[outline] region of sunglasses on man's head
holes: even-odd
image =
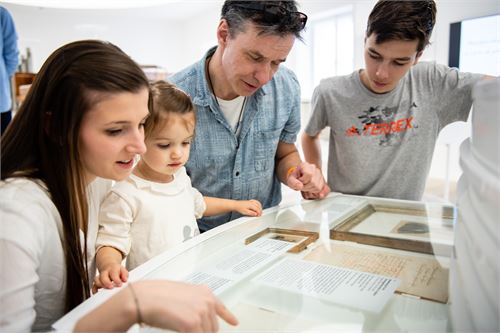
[[[289,16],[293,19],[297,19],[301,25],[301,29],[304,29],[307,21],[307,15],[301,12],[295,11],[291,11],[282,6],[275,4],[265,4],[257,2],[250,1],[247,3],[242,3],[234,4],[231,6],[258,11],[264,13],[264,17],[270,20],[274,21],[281,20],[284,16]]]

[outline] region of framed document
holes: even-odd
[[[449,269],[443,266],[431,255],[411,253],[404,254],[398,253],[390,249],[374,249],[373,247],[356,244],[345,244],[341,242],[337,243],[332,243],[330,248],[321,245],[308,254],[304,259],[331,265],[338,266],[365,272],[398,278],[401,280],[401,284],[397,287],[396,292],[400,294],[405,294],[442,303],[448,303],[448,291]]]
[[[263,237],[289,242],[297,244],[287,251],[291,253],[296,253],[300,252],[306,248],[310,244],[317,240],[319,238],[319,234],[316,232],[297,230],[288,229],[272,228],[267,228],[249,237],[245,240],[245,244],[249,244],[258,239]]]
[[[336,240],[342,240],[377,246],[431,254],[435,254],[435,250],[438,246],[441,252],[451,253],[451,248],[453,244],[453,224],[456,217],[455,208],[451,206],[433,205],[410,206],[406,207],[402,204],[400,206],[369,203],[346,218],[330,230],[330,238]]]

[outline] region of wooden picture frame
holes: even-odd
[[[420,218],[430,218],[454,221],[456,218],[456,211],[454,207],[450,206],[442,206],[442,209],[438,211],[434,210],[429,211],[425,207],[398,207],[390,205],[373,204],[369,203],[353,214],[347,217],[330,230],[330,238],[334,240],[350,241],[363,244],[429,254],[435,254],[436,247],[439,247],[441,253],[451,253],[451,245],[447,244],[432,244],[427,233],[427,237],[415,237],[412,239],[402,237],[398,237],[393,228],[388,235],[378,235],[353,231],[357,227],[375,213],[383,213],[394,214],[408,217],[414,216]],[[407,226],[413,223],[414,225],[425,224],[425,222],[414,222],[401,220],[396,227]],[[413,234],[424,231],[417,228]],[[451,242],[452,240],[452,230],[451,232]]]
[[[304,250],[310,244],[314,242],[319,238],[319,234],[315,232],[299,230],[286,229],[276,228],[267,228],[245,239],[245,245],[249,244],[262,237],[267,237],[289,242],[298,243],[294,246],[287,252],[294,253],[298,253]]]

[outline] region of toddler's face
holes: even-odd
[[[171,176],[188,161],[191,144],[194,134],[195,120],[193,111],[185,114],[170,114],[163,124],[145,140],[147,151],[141,156],[141,160],[149,167],[157,179],[150,179],[154,181],[161,182],[172,180]]]

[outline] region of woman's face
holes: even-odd
[[[144,141],[144,122],[148,115],[148,90],[145,88],[136,93],[125,92],[109,95],[96,104],[83,116],[79,139],[81,159],[86,182],[89,183],[97,177],[115,180],[122,180],[129,176],[132,171],[135,156],[146,152]]]

